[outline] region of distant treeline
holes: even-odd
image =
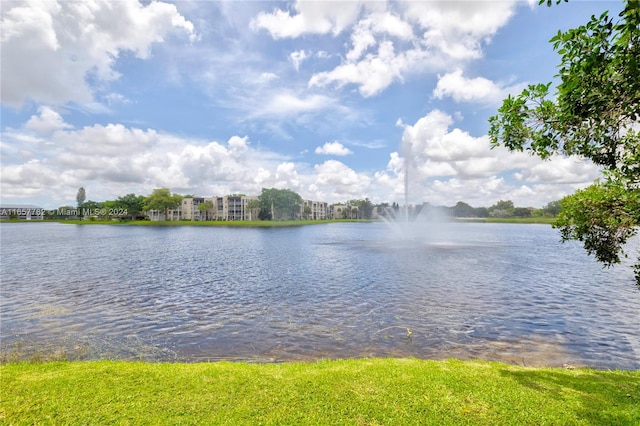
[[[489,207],[473,207],[467,203],[460,201],[456,205],[451,207],[441,206],[432,206],[427,203],[411,207],[409,213],[412,216],[428,213],[435,213],[446,216],[462,218],[515,218],[538,217],[555,217],[560,211],[560,201],[555,201],[551,202],[541,209],[530,207],[516,207],[512,201],[509,200],[505,201],[501,200]],[[385,215],[385,212],[396,215],[401,209],[400,205],[395,202],[390,205],[384,204],[377,206],[379,214]]]
[[[84,199],[84,188],[80,188],[77,207],[67,205],[59,207],[57,211],[63,212],[79,208],[96,212],[104,212],[105,216],[111,216],[108,212],[119,211],[125,211],[124,215],[130,219],[143,218],[146,210],[150,208],[165,209],[176,207],[180,204],[180,200],[194,195],[186,195],[170,194],[169,190],[165,188],[156,190],[148,196],[129,194],[110,200],[99,202]],[[560,211],[560,201],[552,201],[542,208],[524,207],[516,207],[513,202],[501,200],[489,207],[474,207],[462,201],[451,207],[441,206],[435,206],[425,203],[410,207],[410,215],[418,215],[426,210],[443,215],[462,218],[498,218],[555,217]],[[402,207],[397,203],[386,203],[374,204],[366,197],[365,199],[354,199],[333,205],[341,205],[349,208],[343,209],[344,218],[353,219],[374,219],[379,215],[390,215],[397,214]],[[276,204],[283,209],[277,197],[265,197],[273,192],[296,195],[291,202],[290,197],[286,198],[287,202],[294,205],[293,210],[298,209],[302,198],[296,193],[290,190],[263,189],[263,193],[258,198],[261,208],[265,213],[261,215],[260,219],[271,219],[265,214],[272,212],[271,207]],[[156,205],[166,199],[172,201]],[[54,212],[46,218],[55,218]],[[63,214],[60,218],[70,218]],[[263,208],[268,205],[269,209]]]

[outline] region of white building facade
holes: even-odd
[[[307,200],[303,200],[301,207],[301,217],[308,220],[326,220],[329,216],[329,207],[328,203],[320,201]]]
[[[176,209],[172,209],[165,211],[151,210],[146,212],[148,217],[151,221],[205,221],[209,220],[232,221],[242,221],[257,220],[259,209],[249,209],[251,200],[257,200],[258,196],[232,195],[221,197],[184,197],[180,206]],[[209,203],[207,208],[200,207],[206,203]]]
[[[219,197],[184,197],[178,208],[165,211],[152,210],[146,212],[148,217],[152,221],[208,221],[212,220],[221,221],[247,221],[258,220],[260,209],[255,207],[254,201],[260,200],[258,196],[247,196],[240,193]],[[296,217],[311,220],[319,220],[353,218],[357,218],[357,207],[340,204],[329,205],[326,201],[303,200],[300,207],[300,214]],[[208,208],[201,208],[204,203],[209,203]]]

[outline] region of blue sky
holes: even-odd
[[[1,149],[1,202],[34,204],[49,208],[75,203],[77,188],[84,186],[89,200],[101,201],[129,193],[148,195],[154,188],[169,187],[173,192],[206,196],[240,193],[257,196],[263,187],[289,188],[309,199],[337,202],[368,197],[375,202],[404,202],[404,171],[409,170],[410,202],[452,206],[460,200],[475,206],[489,206],[500,200],[513,200],[517,206],[540,207],[591,183],[599,174],[598,169],[584,159],[558,157],[546,162],[525,154],[489,148],[487,119],[494,114],[507,94],[517,94],[526,84],[553,81],[559,59],[548,40],[560,29],[574,28],[606,10],[618,15],[622,1],[573,1],[549,8],[530,1],[244,2],[237,1],[117,2],[2,2]]]

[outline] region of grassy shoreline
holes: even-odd
[[[551,225],[555,222],[556,218],[552,217],[528,217],[526,218],[480,218],[458,219],[455,221],[460,222],[487,223],[502,223],[525,224],[547,224]]]
[[[358,359],[304,363],[262,364],[221,362],[188,364],[100,361],[28,363],[24,362],[0,365],[0,421],[6,424],[54,423],[59,424],[315,424],[439,424],[533,425],[546,424],[638,424],[640,420],[640,371],[599,371],[584,369],[573,370],[520,367],[496,362],[451,360],[437,361],[410,359]]]
[[[348,222],[367,222],[362,220],[305,220],[273,221],[262,221],[258,220],[254,221],[158,221],[140,220],[128,221],[106,220],[88,220],[66,219],[54,220],[12,221],[5,220],[0,221],[0,223],[57,223],[73,225],[103,225],[126,226],[155,226],[159,227],[182,226],[200,226],[223,227],[258,227],[263,228],[300,226],[322,224]]]
[[[121,222],[117,221],[65,220],[59,223],[82,225],[98,224],[130,226],[158,226],[162,227],[173,226],[198,226],[221,227],[246,227],[253,228],[258,227],[263,228],[301,226],[319,224],[324,224],[340,221],[320,220],[272,221],[262,221],[258,220],[254,221],[149,221],[145,220],[141,221],[125,221]]]

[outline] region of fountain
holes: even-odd
[[[432,206],[427,203],[420,205],[411,206],[409,202],[409,185],[410,153],[411,148],[409,144],[403,144],[404,160],[404,205],[396,208],[392,207],[387,207],[383,213],[377,216],[384,222],[392,232],[392,238],[404,241],[412,241],[424,243],[433,243],[445,236],[443,232],[447,222],[447,215],[437,208]]]

